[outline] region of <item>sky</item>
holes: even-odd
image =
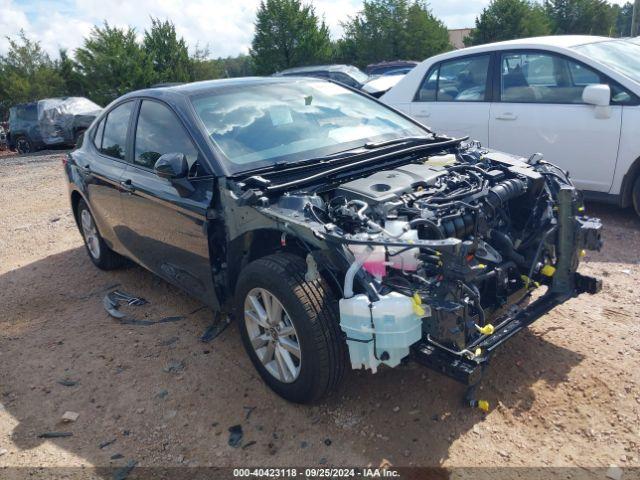
[[[212,56],[217,57],[247,53],[252,39],[255,16],[260,0],[0,0],[0,54],[5,53],[8,47],[6,36],[15,36],[22,28],[30,38],[40,41],[43,48],[54,58],[61,47],[72,51],[81,45],[83,38],[89,34],[93,26],[106,20],[113,26],[133,26],[140,36],[150,24],[150,17],[169,19],[175,24],[178,34],[184,37],[192,50],[198,45],[202,47],[208,46]],[[489,2],[489,0],[430,0],[430,8],[449,28],[473,27],[475,18]],[[342,35],[341,23],[362,9],[362,0],[307,0],[326,21],[335,39]],[[627,0],[614,0],[614,3],[623,4]]]

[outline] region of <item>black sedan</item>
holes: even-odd
[[[336,388],[348,366],[376,371],[379,366],[395,367],[409,357],[474,386],[483,367],[496,347],[558,304],[582,292],[596,293],[599,283],[576,273],[581,248],[599,248],[599,222],[578,216],[581,202],[566,174],[547,162],[527,163],[508,155],[487,151],[474,142],[437,135],[415,121],[357,91],[324,80],[276,77],[212,81],[132,92],[116,100],[99,115],[65,163],[72,209],[92,263],[104,270],[114,269],[129,258],[216,309],[236,318],[246,350],[260,375],[281,396],[295,402],[315,401]],[[526,308],[525,301],[538,284],[548,285],[548,291]]]

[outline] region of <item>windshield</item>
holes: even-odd
[[[599,62],[640,83],[640,45],[632,41],[620,40],[616,40],[581,45],[573,48],[583,54]]]
[[[366,97],[335,84],[318,80],[298,80],[279,83],[265,83],[257,85],[240,85],[222,89],[193,98],[192,102],[210,137],[224,154],[231,170],[238,172],[270,165],[276,162],[289,162],[329,155],[362,146],[366,143],[390,140],[408,136],[427,136],[427,131],[389,109]]]

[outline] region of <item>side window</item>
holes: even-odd
[[[134,103],[131,101],[120,105],[109,112],[104,122],[105,122],[101,145],[98,149],[104,154],[119,159],[125,159],[125,148],[130,117]]]
[[[455,102],[460,101],[484,101],[487,89],[488,72],[490,59],[490,55],[482,55],[469,57],[442,62],[439,67],[431,71],[425,79],[418,92],[416,100],[421,101]]]
[[[601,78],[599,74],[587,67],[557,55],[544,53],[510,53],[502,55],[501,70],[501,100],[507,102],[536,103],[552,103],[581,104],[584,88],[589,85],[601,83]]]
[[[104,119],[99,122],[99,123],[96,128],[94,134],[94,145],[99,149],[101,148],[104,130],[105,119],[104,121]]]
[[[173,112],[158,102],[146,100],[142,102],[136,130],[134,163],[147,168],[153,168],[158,158],[162,155],[168,153],[181,153],[186,156],[191,172],[198,159],[198,151]]]
[[[439,68],[440,67],[436,67],[426,76],[418,91],[416,100],[422,102],[428,102],[436,100],[436,95],[438,82]]]

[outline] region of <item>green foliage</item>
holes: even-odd
[[[612,8],[615,21],[615,35],[618,37],[627,37],[631,35],[631,30],[633,11],[633,3],[628,2],[621,6],[614,4]]]
[[[262,0],[258,9],[255,27],[255,32],[250,53],[254,63],[256,74],[267,75],[290,67],[327,62],[331,58],[332,49],[328,27],[316,14],[313,6],[304,4],[299,0]]]
[[[363,10],[343,24],[344,37],[335,44],[336,57],[347,63],[353,63],[362,67],[368,64],[386,60],[409,59],[421,60],[433,55],[450,49],[448,31],[442,22],[433,16],[426,3],[417,0],[411,3],[407,0],[364,0]]]
[[[101,105],[105,105],[120,96],[130,91],[150,86],[153,82],[155,77],[152,62],[136,39],[135,29],[131,28],[122,29],[110,26],[106,21],[102,27],[94,27],[89,37],[85,39],[83,47],[76,50],[76,58],[78,70],[83,76],[92,100]]]
[[[28,39],[22,30],[16,39],[8,37],[9,49],[6,55],[0,56],[0,118],[6,118],[8,114],[8,109],[13,105],[20,103],[37,100],[44,97],[54,96],[62,94],[65,88],[64,81],[58,71],[58,67],[42,49],[39,43]]]
[[[180,82],[185,82],[190,80],[190,69],[192,65],[189,55],[187,44],[183,38],[178,38],[174,24],[168,20],[162,21],[155,18],[151,18],[152,25],[150,30],[145,32],[142,47],[153,68],[153,83]]]
[[[550,20],[554,34],[569,34],[608,35],[615,34],[615,14],[610,4],[605,0],[545,0],[545,9]]]
[[[492,0],[476,20],[476,25],[470,36],[465,39],[465,45],[475,45],[512,39],[546,35],[551,33],[550,26],[544,8],[537,3],[527,0]]]

